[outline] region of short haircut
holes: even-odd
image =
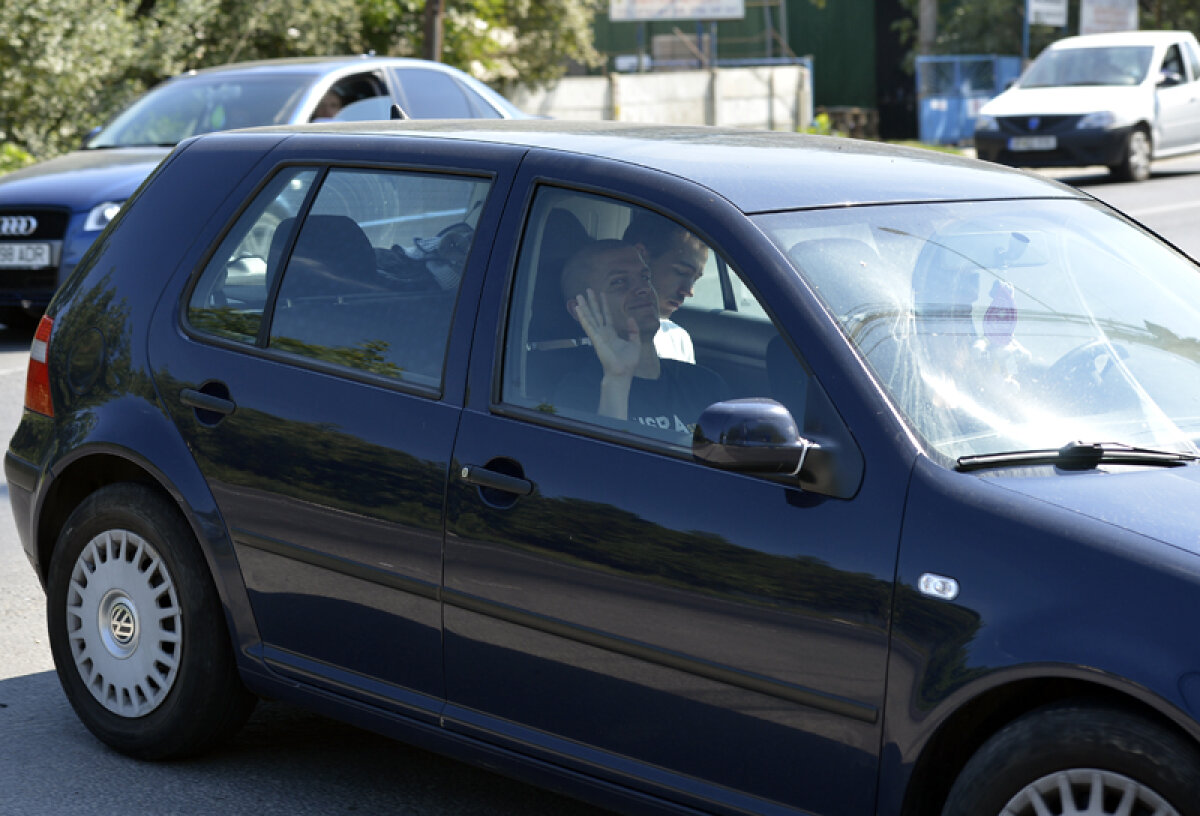
[[[638,208],[632,210],[631,219],[623,235],[623,241],[632,244],[640,244],[646,248],[650,258],[655,258],[679,245],[696,250],[707,250],[707,245],[688,229],[665,217],[648,210]]]
[[[588,277],[592,273],[599,258],[612,252],[633,247],[625,241],[614,239],[603,239],[590,242],[570,256],[564,264],[561,283],[564,301],[573,300],[576,296],[585,292],[588,287]]]

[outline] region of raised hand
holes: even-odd
[[[606,377],[632,377],[641,355],[641,336],[635,320],[628,316],[623,336],[615,324],[607,300],[598,296],[595,291],[590,288],[576,297],[576,315],[593,345]]]

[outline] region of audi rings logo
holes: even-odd
[[[36,217],[25,215],[2,215],[0,219],[0,237],[22,237],[31,235],[36,231],[38,224]]]

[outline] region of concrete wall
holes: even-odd
[[[668,124],[703,124],[774,130],[801,130],[812,124],[813,112],[811,75],[803,65],[789,65],[707,70],[622,74],[610,74],[604,77],[567,77],[544,89],[518,88],[508,95],[524,111],[560,119],[621,121]]]

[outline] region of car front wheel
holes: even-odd
[[[1155,814],[1159,816],[1196,816],[1200,811],[1200,751],[1185,738],[1157,724],[1118,709],[1095,705],[1068,705],[1036,711],[1000,730],[969,760],[953,786],[941,816],[1116,816],[1120,814]]]
[[[1137,127],[1129,134],[1124,157],[1121,163],[1110,168],[1110,172],[1119,180],[1139,182],[1147,180],[1150,176],[1152,152],[1152,146],[1149,134],[1143,127]]]
[[[75,509],[61,532],[51,562],[47,587],[47,616],[51,648],[61,685],[81,721],[101,740],[119,751],[144,759],[176,758],[202,752],[233,733],[245,721],[255,702],[239,679],[221,605],[197,541],[176,508],[159,494],[140,485],[118,483],[95,492]]]

